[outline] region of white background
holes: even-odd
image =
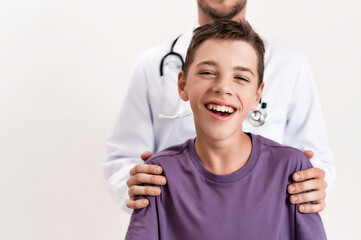
[[[140,53],[160,42],[171,39],[188,30],[196,20],[196,0],[141,0],[137,1],[111,0],[0,0],[0,239],[31,239],[35,240],[60,239],[124,239],[129,217],[116,204],[108,191],[100,166],[105,156],[105,140],[114,122],[134,64]],[[361,160],[360,128],[361,108],[361,32],[361,5],[359,0],[301,0],[249,0],[247,18],[262,36],[305,53],[308,57],[314,73],[329,133],[330,143],[334,151],[337,167],[337,178],[336,189],[330,197],[326,210],[322,214],[329,239],[360,239]]]

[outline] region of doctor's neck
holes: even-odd
[[[229,8],[225,7],[212,8],[209,6],[201,6],[198,2],[197,10],[198,8],[198,22],[200,26],[203,25],[208,24],[220,19],[225,20],[235,20],[233,21],[245,20],[246,12],[246,3],[243,4],[245,5],[239,6],[241,8],[237,11],[234,10],[236,10],[235,6]]]

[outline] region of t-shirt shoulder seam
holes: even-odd
[[[158,158],[167,157],[171,157],[183,154],[184,152],[188,147],[189,146],[184,146],[182,149],[174,153],[165,153],[159,152],[159,155],[156,156],[148,161],[146,161],[147,164],[151,164],[155,161],[160,159]]]
[[[269,143],[262,140],[264,139],[261,139],[261,144],[268,147],[273,148],[278,148],[287,150],[287,149],[293,152],[293,154],[297,154],[301,159],[305,158],[309,160],[304,154],[301,150],[291,146],[282,145],[275,142],[276,143]]]
[[[268,147],[277,148],[283,148],[292,150],[296,150],[297,152],[301,152],[302,154],[302,151],[296,148],[291,146],[281,145],[282,144],[277,145],[270,143],[269,143],[262,141],[262,145],[264,145]]]

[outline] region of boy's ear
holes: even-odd
[[[178,75],[178,89],[179,95],[183,101],[187,101],[189,100],[188,95],[187,87],[186,82],[185,75],[183,71],[180,71]]]
[[[262,82],[258,89],[256,91],[256,100],[253,107],[252,106],[252,110],[256,109],[257,105],[259,104],[260,98],[261,98],[264,87],[264,82]]]

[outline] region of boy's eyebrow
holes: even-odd
[[[245,67],[239,66],[237,66],[232,69],[240,71],[246,71],[250,73],[254,76],[254,74],[251,69]]]
[[[209,65],[217,67],[219,67],[219,64],[217,62],[210,60],[205,60],[207,61],[203,61],[197,64],[196,66],[205,65]],[[254,74],[251,69],[241,66],[236,66],[232,69],[238,71],[245,71],[251,73],[254,77]]]
[[[203,61],[197,64],[196,66],[205,65],[209,65],[218,67],[219,66],[217,62],[210,60],[205,60],[207,61]]]

